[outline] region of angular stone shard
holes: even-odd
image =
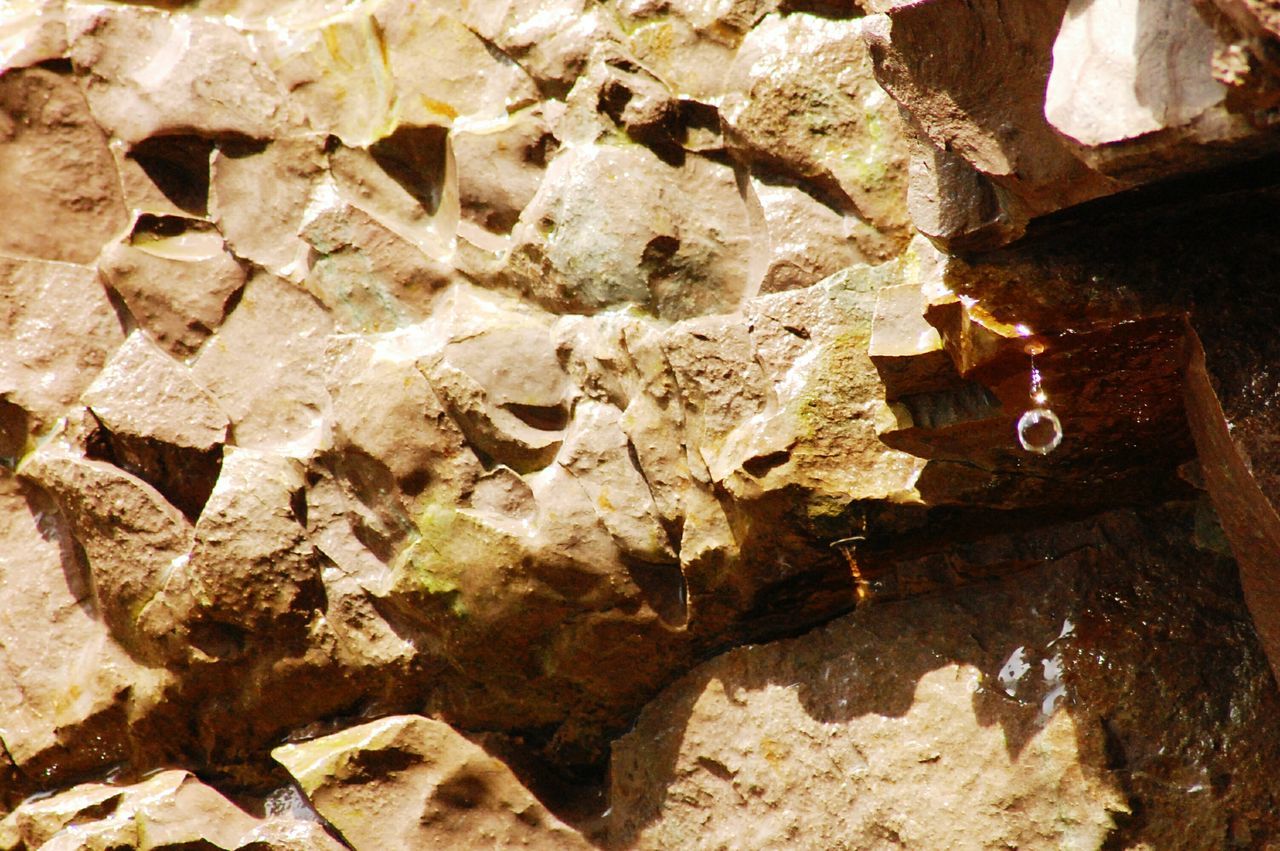
[[[885,15],[868,18],[863,28],[874,61],[876,78],[910,115],[916,130],[939,153],[916,155],[924,161],[911,189],[920,203],[936,198],[940,212],[913,216],[926,235],[960,249],[1003,243],[1021,234],[1029,218],[1118,190],[1119,185],[1087,168],[1043,116],[1044,82],[1052,62],[1051,46],[1067,0],[1006,6],[991,0],[974,3],[922,3],[897,5]],[[947,155],[951,151],[993,185],[977,192],[952,171],[965,171]],[[993,192],[1000,212],[972,211],[952,212],[947,208],[965,203],[989,204]]]
[[[232,421],[232,441],[242,447],[283,450],[302,458],[313,452],[323,439],[323,417],[328,398],[324,381],[324,353],[334,322],[311,295],[267,273],[258,273],[247,283],[241,301],[214,336],[208,340],[191,366],[194,378],[209,390]]]
[[[622,40],[617,21],[608,9],[584,0],[500,0],[492,3],[461,3],[460,20],[487,42],[495,46],[529,73],[544,93],[556,98],[568,92],[585,66],[594,46]]]
[[[578,480],[596,507],[601,521],[623,553],[646,563],[672,563],[677,558],[666,533],[661,525],[650,489],[641,472],[632,461],[629,440],[621,426],[621,412],[611,405],[584,400],[575,405],[574,417],[557,460]]]
[[[193,133],[206,137],[273,138],[298,119],[291,114],[280,85],[245,34],[218,20],[136,7],[82,7],[67,10],[71,61],[83,72],[86,95],[97,121],[114,136],[133,146],[154,136]]]
[[[0,78],[0,207],[12,211],[22,209],[22,225],[0,229],[0,253],[79,263],[91,263],[102,246],[128,224],[116,168],[105,137],[93,118],[83,95],[71,78],[39,67],[7,71]]]
[[[68,264],[0,257],[0,279],[6,282],[0,293],[0,413],[10,412],[0,417],[0,454],[15,459],[30,450],[29,437],[47,430],[62,415],[94,378],[125,335],[107,297],[92,268]]]
[[[278,747],[272,756],[292,774],[317,810],[356,848],[458,848],[481,842],[498,847],[521,847],[535,849],[589,849],[591,844],[548,812],[504,765],[443,723],[418,716],[392,716],[301,744]]]
[[[755,200],[759,207],[768,248],[766,265],[760,285],[760,293],[764,294],[806,287],[853,264],[887,260],[901,249],[901,239],[885,235],[855,215],[843,215],[796,186],[785,184],[769,184],[753,178],[751,184]]]
[[[517,112],[504,120],[455,131],[450,136],[458,177],[462,216],[492,232],[501,234],[510,232],[524,209],[533,198],[541,182],[547,162],[559,146],[547,117],[550,107],[538,106]]]
[[[280,817],[257,819],[185,770],[166,770],[128,787],[89,782],[51,797],[26,802],[4,820],[15,842],[1,846],[7,849],[43,848],[52,851],[77,851],[88,848],[137,849],[254,849],[323,849],[327,851],[344,847],[314,823]],[[304,838],[312,844],[300,844]]]
[[[327,209],[305,222],[301,235],[312,248],[313,256],[305,285],[326,307],[341,330],[367,333],[388,331],[419,321],[428,315],[437,292],[454,278],[452,268],[425,255],[418,246],[400,236],[357,207],[342,205]]]
[[[722,108],[729,145],[741,158],[807,181],[888,235],[905,242],[907,161],[903,149],[903,132],[895,107],[875,81],[859,21],[834,21],[800,13],[766,18],[747,35],[729,71]]]
[[[48,491],[57,502],[88,562],[93,610],[109,625],[116,640],[126,649],[145,658],[154,656],[164,635],[144,634],[137,622],[139,614],[175,570],[180,570],[192,545],[192,526],[188,520],[152,486],[112,464],[80,457],[54,441],[27,457],[18,473]]]
[[[200,617],[244,631],[251,641],[266,641],[270,637],[295,631],[319,603],[319,570],[305,532],[303,473],[301,463],[291,458],[248,449],[227,448],[217,483],[194,530],[194,541],[187,572],[191,580],[191,592],[200,605]]]
[[[131,238],[108,246],[99,259],[99,268],[107,285],[121,297],[138,323],[175,357],[182,359],[190,358],[222,322],[228,303],[244,284],[247,273],[226,249],[218,232],[196,226],[194,221],[165,217],[141,222]]]
[[[512,237],[511,268],[522,290],[533,300],[551,311],[593,313],[612,306],[634,304],[665,318],[678,318],[733,309],[752,288],[749,272],[751,226],[731,169],[702,157],[690,156],[676,169],[640,146],[586,145],[565,149],[552,160],[538,192],[524,211]]]
[[[394,1],[350,7],[339,13],[290,30],[273,28],[255,34],[270,64],[317,131],[333,134],[350,147],[368,147],[400,126],[452,125],[455,120],[483,121],[502,118],[507,109],[528,105],[537,99],[533,82],[519,65],[486,45],[477,35],[437,5]]]
[[[1095,169],[1128,182],[1143,182],[1275,148],[1278,142],[1259,133],[1260,104],[1249,104],[1249,93],[1237,91],[1251,82],[1220,73],[1219,65],[1243,47],[1226,44],[1215,28],[1215,16],[1193,3],[1128,1],[1096,7],[1075,1],[1069,4],[1053,47],[1053,70],[1048,79],[1044,111],[1050,125],[1076,143],[1080,157]]]
[[[146,693],[161,676],[134,663],[111,636],[106,625],[98,617],[94,593],[78,556],[71,528],[59,514],[56,503],[35,487],[0,469],[0,668],[7,672],[0,680],[0,742],[15,774],[3,780],[6,798],[35,792],[34,784],[61,783],[74,776],[103,770],[128,754],[128,695]]]
[[[445,345],[421,361],[423,372],[474,448],[522,473],[549,465],[561,443],[569,416],[570,387],[565,373],[557,361],[547,316],[460,288],[454,288],[435,315]]]
[[[226,439],[229,421],[209,393],[192,379],[189,370],[160,351],[141,331],[134,331],[80,398],[105,429],[110,460],[153,485],[194,522],[214,485],[221,462],[221,449]]]
[[[298,236],[309,199],[324,167],[323,138],[309,136],[275,139],[267,147],[224,145],[214,152],[211,163],[209,211],[235,255],[258,264],[285,280],[298,281],[306,274],[308,246]]]

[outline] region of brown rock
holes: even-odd
[[[557,459],[579,482],[596,508],[600,520],[624,554],[647,563],[675,562],[675,555],[666,532],[661,525],[652,494],[641,472],[631,460],[628,438],[621,426],[621,412],[612,405],[584,400],[576,404],[573,420]]]
[[[266,273],[258,273],[246,284],[243,298],[215,335],[207,342],[192,365],[192,376],[210,391],[232,421],[232,438],[236,446],[267,449],[279,448],[304,457],[319,445],[327,400],[323,372],[324,351],[334,323],[309,294]],[[245,382],[245,375],[252,375],[254,380]]]
[[[904,4],[866,20],[863,31],[875,63],[875,77],[910,115],[916,130],[938,153],[918,154],[920,185],[912,181],[915,209],[936,198],[941,211],[912,217],[926,235],[958,249],[1003,243],[1021,234],[1029,218],[1115,191],[1119,186],[1087,168],[1044,118],[1044,83],[1052,63],[1051,50],[1066,0],[1005,6],[985,1],[973,4],[928,3]],[[958,155],[995,188],[979,190],[946,152]],[[993,190],[999,205],[999,213],[968,209],[967,205],[989,206]]]
[[[319,187],[313,194],[303,226],[308,229],[310,221],[329,215],[342,204],[349,203],[364,211],[381,225],[417,247],[428,258],[445,261],[451,253],[460,214],[457,179],[446,127],[404,127],[392,131],[365,150],[339,147],[329,155],[334,191],[328,186]]]
[[[63,57],[66,51],[66,29],[60,9],[55,10],[42,0],[11,5],[0,20],[0,66],[0,71],[28,67]]]
[[[799,12],[785,17],[771,16],[755,27],[744,41],[728,73],[727,90],[721,109],[730,148],[740,157],[764,167],[807,180],[835,202],[844,205],[883,232],[905,240],[906,217],[905,198],[907,163],[903,150],[902,131],[895,107],[873,79],[871,61],[861,37],[860,22],[827,20]]]
[[[115,164],[102,131],[95,122],[83,95],[70,78],[39,67],[7,71],[0,80],[0,206],[10,210],[23,209],[23,227],[6,227],[0,235],[0,253],[76,263],[91,263],[102,246],[128,225]]]
[[[228,252],[216,231],[199,227],[192,221],[167,217],[154,223],[154,231],[139,225],[129,241],[108,245],[99,260],[99,268],[108,286],[122,298],[135,320],[173,356],[182,359],[190,358],[221,323],[229,303],[246,281],[245,271]]]
[[[736,847],[863,848],[890,841],[907,847],[1118,845],[1125,847],[1223,848],[1243,825],[1255,839],[1274,835],[1275,777],[1265,766],[1278,745],[1274,693],[1256,639],[1227,612],[1242,612],[1229,560],[1191,547],[1193,512],[1181,508],[1108,516],[1062,531],[1077,549],[1004,582],[906,603],[870,606],[800,639],[734,651],[705,665],[653,702],[614,750],[610,844],[619,848]],[[1012,537],[1034,551],[1045,543],[1041,532],[1019,532]],[[1232,783],[1213,785],[1215,770],[1232,764]],[[1164,593],[1171,581],[1185,593]]]
[[[68,264],[0,257],[0,278],[7,282],[0,296],[0,409],[10,412],[0,419],[0,454],[16,458],[30,450],[29,438],[46,430],[72,405],[123,339],[120,324],[92,269]]]
[[[275,140],[264,148],[249,146],[222,146],[212,155],[209,210],[234,255],[256,263],[285,280],[298,281],[306,274],[308,246],[298,236],[309,199],[323,168],[323,139],[303,136]]]
[[[212,19],[135,7],[75,7],[67,12],[71,60],[84,75],[85,92],[97,121],[112,135],[132,146],[154,136],[194,133],[206,137],[245,137],[267,140],[284,130],[292,120],[280,84],[260,59],[248,38],[228,24]]]
[[[676,318],[732,309],[749,290],[747,249],[751,235],[750,224],[731,169],[701,157],[689,156],[680,168],[669,166],[648,150],[636,146],[584,145],[565,149],[551,163],[542,184],[513,233],[511,268],[523,291],[537,303],[557,312],[595,312],[604,308],[631,303],[664,317]]]
[[[105,429],[109,455],[114,463],[152,484],[193,521],[199,514],[217,478],[229,422],[212,397],[191,378],[189,371],[156,348],[141,331],[134,331],[80,398]]]
[[[305,285],[326,307],[338,327],[343,331],[377,332],[388,331],[426,318],[437,290],[450,282],[453,270],[424,254],[417,246],[386,227],[357,207],[341,205],[316,213],[305,221],[301,235],[312,248],[313,258]]]
[[[760,287],[761,294],[806,287],[852,264],[887,260],[900,249],[900,240],[886,236],[856,216],[841,214],[796,186],[765,183],[754,178],[751,183],[755,198],[759,205],[763,229],[767,237],[768,256]]]
[[[446,344],[437,353],[422,360],[423,372],[471,444],[494,459],[521,472],[549,465],[560,445],[568,418],[569,388],[567,378],[556,359],[548,318],[534,311],[462,288],[454,288],[435,315]]]
[[[335,135],[351,148],[369,146],[400,126],[450,125],[459,118],[481,121],[503,117],[508,106],[527,105],[537,98],[532,80],[519,65],[495,51],[457,19],[433,5],[389,1],[373,7],[348,8],[328,18],[291,30],[272,28],[257,34],[270,64],[316,131]]]
[[[458,14],[464,24],[516,62],[537,82],[541,90],[552,96],[560,96],[569,90],[585,66],[594,47],[605,42],[618,42],[622,39],[616,20],[608,10],[582,0],[502,0],[494,3],[462,3]]]
[[[24,803],[6,821],[12,825],[18,842],[5,848],[45,848],[54,851],[71,851],[88,848],[166,849],[199,848],[245,849],[250,848],[303,848],[298,843],[303,836],[315,842],[306,848],[328,849],[343,847],[313,823],[278,818],[268,820],[256,819],[186,771],[170,769],[129,787],[90,782],[49,798]]]
[[[263,641],[278,633],[288,633],[308,618],[311,610],[319,601],[319,575],[313,552],[305,537],[305,516],[298,516],[304,503],[302,465],[294,459],[249,449],[228,448],[215,486],[194,530],[194,542],[187,571],[192,581],[192,593],[200,604],[201,616],[241,631],[253,641]]]
[[[286,745],[273,750],[273,757],[292,774],[316,808],[353,847],[398,849],[421,848],[453,848],[481,842],[499,847],[570,849],[593,847],[584,839],[549,813],[517,779],[507,767],[442,723],[418,716],[392,716],[298,745]]]
[[[1172,2],[1157,6],[1127,2],[1105,8],[1074,2],[1069,4],[1053,48],[1053,67],[1044,97],[1044,115],[1055,129],[1077,143],[1077,153],[1093,168],[1128,182],[1143,182],[1275,148],[1276,142],[1259,133],[1254,105],[1215,75],[1215,58],[1232,50],[1214,30],[1215,21],[1191,4]]]
[[[539,106],[517,112],[499,123],[479,125],[471,129],[455,130],[450,137],[458,177],[461,208],[463,217],[495,233],[508,233],[539,188],[548,160],[558,147],[544,108]]]
[[[85,582],[94,610],[110,628],[117,642],[132,653],[148,658],[156,655],[155,641],[163,641],[167,636],[143,633],[136,622],[140,612],[174,572],[181,572],[192,544],[192,526],[182,514],[148,483],[109,463],[79,457],[53,441],[26,459],[18,472],[52,494],[89,562]]]
[[[47,494],[0,469],[0,647],[0,662],[7,674],[0,681],[0,736],[6,756],[17,773],[0,777],[0,787],[7,802],[35,791],[35,784],[52,785],[84,773],[101,771],[127,755],[128,694],[149,691],[159,677],[134,663],[111,637],[99,614],[93,590],[69,526]]]

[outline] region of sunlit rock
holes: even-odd
[[[591,848],[590,844],[545,809],[507,767],[443,723],[418,716],[392,716],[302,744],[281,746],[272,755],[291,773],[315,807],[353,847],[452,848],[481,841],[495,845],[553,849]]]

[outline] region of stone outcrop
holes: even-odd
[[[0,569],[0,848],[839,847],[1265,847],[1279,838],[1275,670],[1280,669],[1276,367],[1278,20],[1265,2],[670,0],[85,3],[29,0],[0,8]]]

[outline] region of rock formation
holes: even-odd
[[[1238,1],[825,0],[184,1],[140,3],[23,0],[0,11],[0,849],[822,848],[1264,848],[1280,841],[1280,416],[1280,280],[1280,21],[1266,2]]]

